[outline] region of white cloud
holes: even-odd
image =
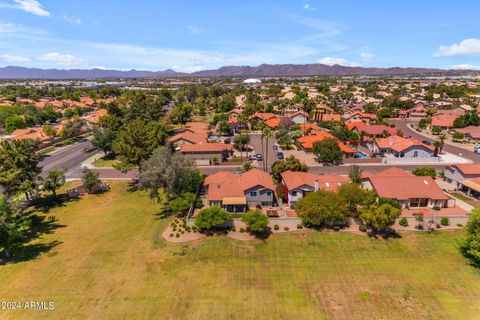
[[[366,52],[362,52],[360,55],[361,59],[365,62],[371,62],[375,59],[375,55],[371,53]]]
[[[331,66],[336,65],[346,66],[350,67],[361,66],[357,63],[355,63],[343,58],[325,57],[324,57],[316,61],[319,63]]]
[[[186,26],[187,29],[190,35],[194,35],[199,33],[203,31],[202,30],[196,26],[190,24]]]
[[[311,4],[306,4],[302,7],[304,10],[313,11],[315,10],[315,6],[314,8]]]
[[[14,55],[7,54],[4,54],[0,55],[0,60],[10,63],[18,63],[27,62],[31,60],[30,58]]]
[[[452,66],[453,69],[464,70],[480,70],[480,66],[478,66],[467,64],[458,64],[460,65],[456,65]]]
[[[78,65],[83,64],[84,60],[73,55],[67,54],[63,54],[56,52],[51,52],[39,57],[39,60],[44,61],[54,62],[55,63],[62,66],[69,67]]]
[[[480,55],[480,39],[471,38],[463,40],[459,43],[453,44],[449,46],[442,45],[438,49],[433,55],[436,57],[455,56],[469,56]]]
[[[50,16],[50,13],[44,9],[40,3],[36,0],[14,0],[15,4],[10,7],[22,10],[26,12],[34,14],[40,16]]]
[[[64,14],[64,15],[61,16],[61,19],[65,21],[79,25],[83,24],[82,23],[82,20],[80,18],[73,16],[69,16]]]

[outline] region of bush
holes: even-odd
[[[199,230],[210,230],[215,228],[220,225],[224,224],[228,219],[228,215],[226,211],[218,206],[211,206],[200,211],[195,219],[195,224]]]
[[[442,209],[438,206],[434,206],[432,209],[436,211],[440,211]]]
[[[284,231],[289,231],[289,227],[285,226],[287,227],[284,227]]]
[[[175,238],[177,238],[181,237],[180,236],[179,232],[178,234],[177,232],[175,236],[177,237]]]
[[[297,229],[303,229],[303,226],[301,224],[297,224]]]
[[[362,232],[367,232],[367,228],[365,224],[360,224],[359,227],[359,231]]]
[[[279,225],[275,224],[274,226],[274,230],[279,230],[280,229]]]
[[[244,228],[240,228],[240,232],[243,233],[245,232],[245,229]]]
[[[447,217],[442,217],[440,222],[442,226],[448,226],[449,224],[449,218]]]
[[[408,220],[404,217],[400,219],[399,224],[400,225],[404,227],[407,227],[408,225]]]
[[[424,228],[423,224],[420,223],[416,225],[415,228],[419,230],[423,230]]]
[[[198,228],[194,225],[193,227],[192,225],[192,230],[193,232],[197,232]]]
[[[268,217],[261,212],[261,211],[257,209],[255,210],[250,210],[242,216],[241,220],[246,224],[248,228],[247,228],[249,232],[254,233],[260,233],[265,231],[268,227]]]
[[[191,232],[191,227],[187,226],[185,229],[185,231],[190,232]]]
[[[439,223],[437,223],[436,226],[437,229],[441,229],[441,224]]]
[[[172,233],[170,233],[170,237],[173,237],[175,235]]]
[[[334,227],[333,225],[333,230],[337,232],[340,231],[341,227],[340,229],[340,226],[336,225]]]
[[[460,222],[459,224],[458,222],[457,227],[463,227],[463,226]]]

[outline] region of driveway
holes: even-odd
[[[262,151],[262,143],[261,134],[257,133],[253,133],[249,135],[251,140],[250,144],[254,147],[256,153],[261,153],[264,160],[258,162],[259,168],[263,168],[264,162],[268,160],[267,167],[270,172],[271,167],[276,160],[276,152],[273,148],[273,146],[276,142],[275,138],[269,138],[268,143],[268,149],[265,149],[265,138],[263,141],[264,147],[263,154]]]

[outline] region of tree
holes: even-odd
[[[360,184],[361,180],[362,171],[358,165],[352,165],[349,169],[349,177],[351,182],[356,184]]]
[[[341,161],[343,154],[338,142],[335,138],[327,138],[323,140],[315,142],[312,150],[315,156],[318,157],[321,162],[331,164],[337,164]]]
[[[432,133],[432,134],[437,135],[441,133],[443,131],[442,128],[438,127],[434,127],[431,129]]]
[[[265,127],[262,131],[263,138],[265,139],[265,151],[264,155],[265,159],[263,161],[264,167],[264,171],[267,171],[268,165],[268,159],[269,151],[268,147],[269,139],[272,138],[273,134],[271,129],[269,127]]]
[[[44,134],[45,134],[50,137],[56,137],[57,135],[57,131],[53,126],[49,125],[45,125],[44,127],[43,125],[43,130]]]
[[[200,211],[197,215],[195,219],[195,225],[202,231],[209,231],[225,223],[228,219],[228,215],[226,211],[218,206],[211,206]]]
[[[17,129],[23,129],[27,127],[26,123],[25,118],[19,115],[13,115],[8,117],[7,117],[4,122],[4,126],[6,131],[10,133],[16,130]]]
[[[99,184],[100,184],[99,173],[94,172],[86,167],[82,170],[82,172],[81,179],[85,187],[90,193],[94,193],[94,187]]]
[[[348,183],[343,185],[338,188],[338,194],[348,206],[349,210],[350,216],[354,217],[358,217],[358,208],[361,206],[368,206],[374,204],[376,200],[376,195],[374,191],[370,190],[362,189],[359,184],[352,183]]]
[[[140,165],[142,161],[147,160],[155,149],[164,144],[168,136],[165,126],[156,121],[147,123],[141,120],[134,120],[121,129],[114,144],[114,150],[118,157],[118,163],[116,163],[115,167],[121,170],[126,171]]]
[[[56,196],[56,191],[65,184],[66,180],[65,174],[65,170],[57,169],[52,169],[48,174],[43,183],[45,190],[52,192],[53,195]]]
[[[182,155],[178,153],[174,153],[168,148],[162,148],[155,151],[148,160],[144,161],[141,165],[138,181],[138,187],[149,191],[152,198],[159,200],[162,194],[166,194],[168,198],[173,198],[184,192],[196,193],[197,190],[203,179],[201,173],[193,165],[192,160],[186,158]]]
[[[170,212],[175,213],[187,213],[190,208],[192,204],[196,199],[196,195],[194,193],[190,192],[184,192],[179,195],[173,199],[169,201],[167,205]],[[200,198],[195,205],[196,206],[197,206],[201,203]]]
[[[464,138],[464,133],[460,132],[454,132],[452,136],[453,139],[457,141],[463,140]]]
[[[285,149],[290,147],[291,143],[292,145],[292,140],[289,134],[289,130],[285,127],[283,126],[275,133],[275,137],[280,147]]]
[[[417,176],[429,176],[433,178],[434,180],[436,177],[436,172],[435,168],[431,167],[419,167],[412,171],[413,174]]]
[[[308,170],[308,166],[304,163],[303,163],[293,155],[289,155],[284,161],[278,160],[274,162],[271,169],[273,177],[275,181],[280,182],[281,180],[281,173],[282,173],[286,171],[307,172]]]
[[[236,135],[233,142],[234,146],[234,148],[240,151],[241,159],[242,163],[243,161],[243,150],[246,148],[244,147],[250,143],[250,136],[248,135]]]
[[[349,216],[349,207],[343,198],[338,193],[329,191],[320,190],[318,191],[310,193],[296,203],[295,209],[306,226],[317,227],[321,228],[325,227],[329,228],[336,227],[342,227],[347,225],[347,220]]]
[[[0,185],[4,188],[7,195],[14,195],[19,192],[24,193],[27,199],[30,200],[30,194],[35,190],[37,186],[36,182],[41,169],[38,165],[39,163],[39,157],[36,151],[38,146],[38,142],[28,139],[23,140],[7,140],[0,142]]]
[[[360,218],[366,223],[367,227],[371,229],[373,233],[378,233],[383,231],[394,224],[396,220],[401,214],[401,210],[392,206],[388,204],[384,204],[380,206],[372,205],[366,208],[360,208]]]
[[[65,125],[60,134],[63,137],[75,137],[81,134],[82,130],[85,125],[85,121],[80,119],[77,119],[72,121],[68,121]]]
[[[424,129],[427,127],[427,120],[424,118],[423,118],[419,121],[418,126],[419,128]]]
[[[114,144],[117,137],[119,131],[122,125],[120,118],[114,115],[107,115],[100,118],[100,126],[93,128],[93,134],[92,145],[102,150],[106,154],[114,152]]]
[[[463,255],[471,261],[473,265],[480,266],[480,209],[475,207],[472,211],[469,217],[466,229],[466,236],[462,242],[460,246],[460,250]]]
[[[244,214],[241,219],[247,226],[247,230],[251,233],[256,234],[265,232],[268,226],[268,217],[261,212],[261,211],[257,209],[255,210],[251,210]]]
[[[219,132],[223,135],[229,135],[230,133],[230,128],[229,124],[225,121],[221,121],[219,125]]]
[[[26,239],[31,227],[31,223],[29,219],[15,213],[5,196],[0,195],[0,252],[8,259],[12,258]]]

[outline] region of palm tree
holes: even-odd
[[[444,134],[444,133],[439,136],[440,147],[439,145],[439,149],[440,154],[443,150],[444,145],[445,141],[447,138],[446,134]]]
[[[262,131],[263,135],[266,140],[264,159],[264,171],[267,171],[268,169],[268,156],[269,152],[268,145],[269,138],[270,138],[273,136],[272,131],[269,127],[267,127]]]
[[[265,123],[264,122],[260,122],[259,124],[258,122],[258,126],[260,130],[261,134],[261,145],[262,157],[264,154],[264,146],[263,142],[264,136],[264,131],[267,127]]]
[[[433,143],[434,148],[435,146],[434,153],[434,157],[437,157],[439,153],[439,151],[442,146],[442,144],[440,140],[435,140]]]

